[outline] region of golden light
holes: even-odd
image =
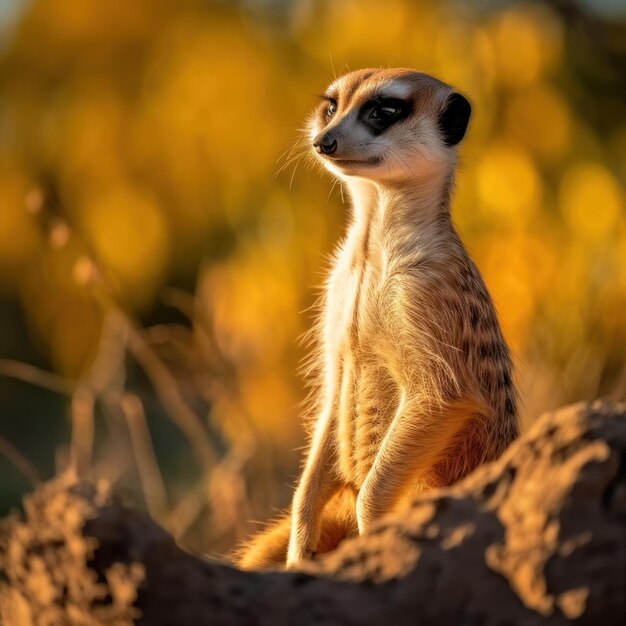
[[[0,288],[9,291],[14,291],[23,277],[23,272],[35,256],[41,243],[33,217],[26,212],[25,202],[29,189],[29,185],[27,179],[13,168],[7,168],[0,175]]]
[[[97,258],[118,283],[123,299],[140,306],[150,301],[163,280],[168,261],[170,243],[167,223],[159,206],[154,198],[143,190],[120,184],[115,187],[103,190],[89,198],[80,206],[80,218],[85,236],[93,246]]]
[[[568,147],[571,134],[571,114],[567,104],[561,94],[549,84],[541,83],[521,92],[516,93],[507,109],[507,125],[510,133],[521,141],[527,144],[538,156],[549,159],[554,159],[564,154]]]
[[[492,32],[494,44],[494,54],[497,71],[497,78],[502,85],[514,89],[521,89],[538,80],[541,75],[553,69],[558,62],[561,53],[562,39],[560,25],[549,10],[538,5],[521,5],[505,10],[495,21]]]
[[[513,223],[522,224],[526,223],[537,209],[541,194],[541,182],[535,166],[529,155],[520,147],[512,144],[502,143],[496,143],[490,148],[486,150],[477,167],[477,184],[481,202],[493,217]]]
[[[576,164],[567,170],[561,181],[559,189],[559,203],[562,214],[574,236],[586,241],[597,242],[612,235],[624,210],[624,191],[609,170],[601,163],[588,161]]]

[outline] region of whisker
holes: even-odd
[[[294,177],[297,169],[299,165],[304,154],[301,154],[299,158],[297,160],[293,169],[290,180],[289,186],[289,190],[293,189],[292,188]]]
[[[334,64],[332,53],[330,49],[329,50],[329,55],[332,71],[333,76],[333,80],[337,81],[337,76]]]
[[[305,148],[298,153],[288,159],[275,173],[274,177],[278,177],[286,168],[294,162],[298,160],[308,153],[308,148]]]
[[[292,144],[285,150],[281,154],[277,159],[275,163],[279,163],[283,158],[289,158],[295,149],[301,147],[306,138],[300,137]]]

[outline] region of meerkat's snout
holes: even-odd
[[[333,154],[337,149],[337,140],[333,138],[329,138],[326,134],[320,138],[316,138],[313,142],[313,146],[319,154],[323,154],[328,155]]]

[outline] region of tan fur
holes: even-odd
[[[323,164],[344,183],[352,199],[353,217],[346,236],[337,251],[323,297],[311,370],[317,381],[313,395],[315,422],[304,470],[293,499],[290,515],[253,540],[238,562],[248,568],[285,563],[289,568],[336,543],[337,536],[350,533],[352,519],[362,534],[377,520],[416,493],[455,482],[484,462],[496,458],[519,433],[509,353],[483,280],[456,233],[450,217],[450,199],[456,165],[456,148],[443,142],[438,119],[454,90],[436,79],[410,70],[395,70],[361,70],[339,78],[326,93],[337,101],[337,112],[329,116],[325,101],[313,115],[310,126],[310,140],[333,137],[337,140],[337,152],[319,156]],[[407,98],[412,107],[409,116],[375,137],[362,122],[364,106],[376,96]],[[353,510],[345,493],[357,494]]]

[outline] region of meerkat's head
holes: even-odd
[[[465,97],[434,77],[408,69],[365,69],[346,74],[332,83],[322,97],[322,101],[310,119],[309,131],[315,154],[332,173],[341,177],[354,176],[379,181],[416,179],[450,169],[456,163],[456,147],[464,137],[471,112],[471,106]]]

